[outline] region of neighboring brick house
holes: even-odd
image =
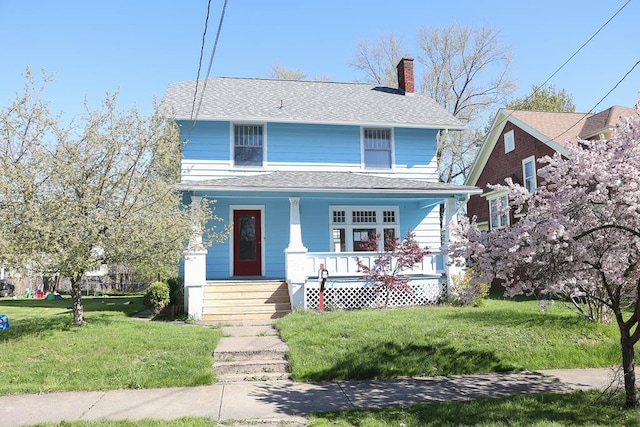
[[[507,177],[533,191],[539,184],[537,170],[541,166],[537,161],[547,155],[551,156],[557,152],[563,155],[567,155],[566,145],[579,139],[590,140],[609,137],[621,117],[628,117],[637,114],[631,107],[614,106],[596,114],[547,112],[503,109],[499,111],[477,155],[465,185],[481,187],[483,191],[481,195],[472,195],[467,205],[467,213],[469,217],[475,216],[479,227],[486,230],[507,226],[515,220],[514,216],[500,215],[496,212],[501,200],[506,203],[507,192],[492,191],[487,185],[504,183]]]

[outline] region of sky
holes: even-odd
[[[533,84],[540,85],[556,72],[548,83],[571,94],[578,112],[600,111],[614,105],[634,106],[640,89],[640,65],[633,67],[640,59],[637,30],[640,16],[640,0],[546,0],[510,2],[491,0],[434,1],[424,0],[229,0],[209,76],[268,77],[274,64],[303,71],[310,76],[327,76],[336,81],[363,81],[366,77],[351,66],[359,41],[374,42],[390,32],[401,39],[407,54],[415,58],[420,55],[415,39],[421,28],[456,24],[473,27],[487,25],[499,30],[502,45],[513,49],[511,76],[518,86],[517,97],[527,96]],[[145,114],[151,114],[154,97],[160,99],[171,82],[194,80],[197,75],[208,0],[55,0],[0,0],[0,108],[6,106],[23,89],[25,66],[38,73],[43,70],[54,79],[47,87],[45,94],[52,110],[73,118],[81,113],[85,99],[94,107],[109,93],[119,91],[119,106],[126,109],[136,106]],[[206,76],[224,0],[212,0],[200,77]],[[622,11],[576,54],[579,48],[624,5]],[[422,73],[420,64],[416,61],[416,74]]]

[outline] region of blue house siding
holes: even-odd
[[[181,137],[185,143],[183,147],[183,156],[185,159],[200,160],[217,160],[229,162],[230,156],[230,126],[229,122],[219,121],[199,121],[194,128],[192,121],[182,121],[177,123],[180,127]]]
[[[263,167],[254,168],[233,167],[231,141],[232,121],[218,121],[198,122],[194,128],[189,120],[180,122],[182,137],[186,142],[183,151],[183,176],[185,180],[204,180],[253,173],[257,171],[306,169],[362,172],[362,155],[361,126],[288,123],[265,123],[265,148],[266,158]],[[431,129],[403,128],[394,128],[394,170],[374,170],[375,173],[400,177],[437,181],[436,145],[435,140],[437,132]]]
[[[267,130],[268,136],[267,146],[268,162],[283,162],[290,163],[300,162],[322,164],[360,164],[360,126],[348,126],[309,124],[298,124],[270,123]]]
[[[410,169],[417,166],[423,167],[430,164],[436,155],[436,143],[435,145],[437,131],[429,129],[396,128],[394,131],[395,155],[395,164]]]

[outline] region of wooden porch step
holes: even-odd
[[[203,313],[203,320],[218,322],[242,320],[273,319],[282,317],[291,311],[290,299],[286,282],[270,280],[247,281],[230,281],[208,282],[204,290]]]
[[[250,320],[271,319],[275,319],[283,317],[290,313],[290,310],[282,311],[247,312],[231,313],[218,313],[220,312],[208,313],[205,311],[202,320],[206,322],[229,322]]]
[[[290,306],[289,302],[283,303],[250,303],[236,304],[231,301],[209,302],[204,305],[204,311],[213,310],[219,312],[230,312],[245,311],[249,312],[254,311],[290,311]]]

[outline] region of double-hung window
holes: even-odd
[[[374,251],[383,247],[388,250],[388,244],[398,236],[399,228],[398,208],[394,206],[377,207],[373,206],[331,206],[330,211],[332,248],[333,252],[347,252]]]
[[[508,153],[515,150],[515,146],[514,130],[510,130],[503,135],[505,153]]]
[[[488,199],[489,204],[490,216],[490,228],[492,229],[501,228],[509,226],[509,217],[507,209],[508,205],[508,197],[505,193]]]
[[[391,169],[392,165],[392,153],[391,130],[389,129],[371,128],[364,128],[363,133],[364,161],[365,168],[382,169]]]
[[[234,164],[237,166],[262,166],[264,155],[264,127],[261,125],[234,125]]]
[[[532,156],[527,158],[522,161],[523,169],[523,185],[530,193],[535,191],[537,187],[536,177],[535,158],[536,157]]]

